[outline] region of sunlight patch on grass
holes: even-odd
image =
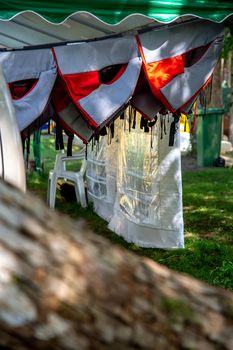
[[[147,248],[142,248],[134,244],[128,243],[123,239],[109,230],[105,221],[97,216],[94,212],[91,203],[85,209],[76,203],[69,203],[64,200],[57,191],[56,209],[65,214],[75,219],[82,218],[86,220],[93,231],[97,234],[111,240],[113,244],[117,244],[138,254],[147,257],[165,265],[174,270],[186,273],[209,283],[220,286],[227,289],[233,290],[232,266],[233,254],[233,169],[219,168],[212,168],[196,171],[187,171],[182,174],[183,182],[183,198],[185,233],[185,249],[168,250]],[[30,191],[36,193],[46,202],[48,173],[53,167],[57,152],[54,147],[54,138],[46,137],[42,138],[41,157],[45,165],[45,172],[41,174],[32,173],[28,178],[28,187]]]
[[[196,234],[195,234],[192,232],[186,232],[186,230],[184,234],[185,238],[196,238]]]

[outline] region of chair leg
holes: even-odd
[[[48,190],[47,194],[48,201],[48,205],[50,208],[54,208],[55,206],[56,194],[57,176],[56,172],[50,172],[49,175]]]
[[[87,207],[86,196],[85,191],[84,182],[82,177],[77,177],[75,184],[75,187],[77,200],[77,202],[79,198],[80,203],[83,208]]]

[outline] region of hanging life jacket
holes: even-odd
[[[48,102],[57,74],[56,65],[52,53],[50,49],[42,49],[38,50],[25,50],[6,52],[0,53],[0,60],[6,81],[9,84],[13,99],[13,104],[16,114],[16,118],[21,132],[24,129],[40,116],[43,112]],[[20,97],[14,94],[14,84],[16,84],[16,89],[20,93]],[[28,90],[27,83],[32,81],[33,79],[35,81]],[[25,89],[25,94],[23,93]]]
[[[132,98],[131,105],[144,117],[149,120],[151,120],[155,118],[158,112],[162,109],[163,105],[159,102],[159,100],[155,98],[151,91],[148,87],[146,87],[137,94],[135,94]]]
[[[64,88],[62,83],[60,79],[58,79],[54,87],[51,101],[57,116],[64,128],[77,135],[84,143],[88,143],[93,134],[93,129],[89,126],[87,122],[75,105],[70,97],[68,93]]]
[[[74,45],[60,46],[53,48],[56,59],[59,73],[64,82],[72,100],[85,118],[89,125],[95,130],[99,129],[111,120],[126,105],[133,94],[139,75],[141,67],[141,60],[139,56],[136,38],[132,35],[122,37],[106,39],[92,42],[80,43]],[[110,78],[106,80],[106,74],[102,74],[104,70],[110,71]],[[118,66],[115,72],[115,76],[112,76],[112,70]],[[104,81],[100,81],[102,75],[104,75]]]
[[[194,102],[195,98],[202,89],[209,81],[219,58],[223,43],[224,29],[223,25],[205,20],[196,20],[195,22],[183,23],[165,28],[157,29],[139,34],[137,38],[140,51],[143,61],[143,68],[152,91],[155,96],[169,111],[174,112],[178,110],[187,112]]]

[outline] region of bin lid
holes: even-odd
[[[218,115],[223,115],[225,111],[225,109],[223,108],[205,108],[207,109],[198,110],[198,116],[213,115],[220,114]]]

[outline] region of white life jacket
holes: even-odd
[[[36,81],[32,87],[26,94],[19,98],[15,99],[13,97],[13,105],[15,109],[17,122],[21,131],[29,125],[42,114],[48,102],[57,74],[56,64],[55,63],[54,58],[50,49],[42,49],[40,50],[28,50],[5,52],[0,54],[0,61],[6,81],[10,84],[22,81],[26,82],[30,79],[35,79]]]
[[[123,37],[107,39],[93,42],[81,43],[73,45],[55,47],[54,52],[56,57],[59,73],[62,78],[73,101],[78,108],[82,113],[91,127],[95,129],[105,125],[108,121],[118,113],[121,108],[125,106],[130,98],[133,94],[139,75],[141,67],[141,60],[139,56],[136,38],[131,35]],[[119,70],[115,77],[106,83],[101,82],[100,75],[100,71],[107,67],[115,65],[121,65]]]
[[[143,60],[143,68],[153,93],[165,106],[169,111],[174,112],[178,110],[182,111],[186,111],[186,104],[190,109],[190,104],[202,89],[209,81],[219,58],[223,43],[224,28],[222,24],[215,23],[205,20],[199,20],[194,22],[184,23],[143,33],[138,36],[138,41],[139,47]]]

